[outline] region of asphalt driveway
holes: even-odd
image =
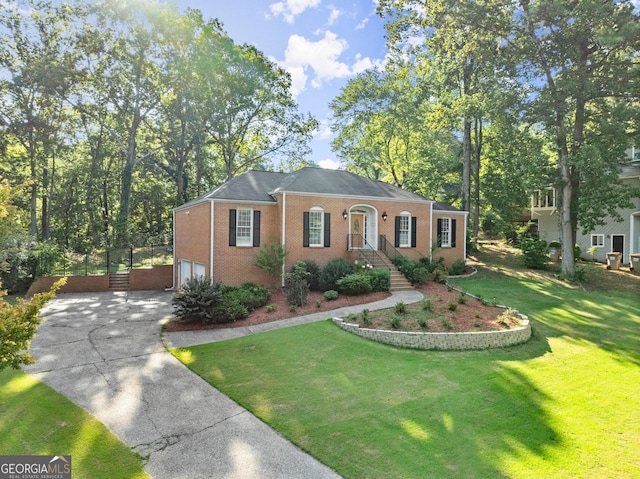
[[[67,397],[99,419],[126,444],[149,458],[145,469],[155,479],[197,478],[297,478],[339,478],[336,473],[289,442],[272,429],[189,370],[164,349],[160,334],[162,321],[171,316],[170,292],[60,293],[41,313],[44,319],[31,346],[31,352],[38,362],[25,370]]]

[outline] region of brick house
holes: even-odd
[[[287,253],[285,271],[289,271],[297,260],[315,260],[321,267],[333,258],[343,257],[353,261],[366,251],[378,256],[402,254],[416,260],[423,256],[443,257],[446,265],[466,257],[466,221],[467,213],[383,182],[371,180],[350,172],[306,167],[291,173],[260,171],[248,171],[204,195],[174,209],[174,286],[181,285],[186,279],[196,276],[210,276],[215,281],[234,286],[249,281],[266,286],[273,283],[273,279],[255,265],[262,243],[274,241],[285,246]]]

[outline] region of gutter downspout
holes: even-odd
[[[165,291],[175,290],[176,268],[176,261],[177,263],[175,251],[176,243],[176,212],[175,208],[172,212],[173,226],[173,230],[172,234],[173,238],[173,257],[174,257],[172,269],[172,284],[170,288],[165,288]]]
[[[433,262],[433,203],[434,205],[433,201],[430,205],[430,216],[429,227],[430,225],[429,234],[429,258],[431,265]]]
[[[214,213],[215,207],[215,200],[211,200],[209,203],[210,207],[209,221],[211,228],[209,235],[209,277],[211,278],[211,282],[213,282],[213,258],[215,242],[214,241],[215,236],[214,235],[215,231],[214,226],[214,221],[215,217]]]
[[[283,249],[286,247],[286,192],[282,192],[282,226],[281,245]],[[285,262],[287,258],[283,259],[281,274],[281,287],[285,286],[284,282]]]

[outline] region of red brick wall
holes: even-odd
[[[434,244],[434,250],[433,257],[435,261],[440,257],[444,258],[445,265],[450,266],[455,260],[465,260],[465,244],[466,240],[465,235],[465,221],[466,216],[462,213],[449,212],[439,211],[438,213],[434,212],[433,217],[432,233]],[[456,220],[456,246],[447,248],[437,247],[437,219],[447,217]]]
[[[393,246],[395,233],[395,217],[406,211],[417,218],[417,246],[413,248],[400,248],[401,252],[416,260],[430,254],[430,230],[435,243],[436,233],[435,218],[454,214],[434,214],[434,225],[430,224],[431,204],[403,203],[392,201],[363,201],[341,197],[317,197],[287,193],[284,200],[286,231],[286,248],[288,253],[284,271],[289,271],[297,260],[315,260],[321,267],[331,259],[342,257],[354,260],[347,250],[347,238],[350,231],[350,221],[342,219],[343,210],[349,211],[356,206],[366,206],[375,208],[378,228],[377,235],[385,235]],[[229,213],[230,209],[249,208],[261,211],[261,245],[273,240],[281,244],[282,238],[283,195],[279,195],[277,204],[255,204],[214,202],[214,280],[229,285],[236,285],[249,281],[265,286],[274,286],[274,279],[256,266],[256,258],[261,248],[229,246]],[[209,266],[210,203],[206,203],[176,212],[175,227],[176,234],[175,255],[176,266],[181,259],[205,264],[205,275],[210,275]],[[303,213],[314,207],[319,207],[331,215],[331,242],[329,247],[303,247]],[[435,257],[443,256],[447,265],[458,259],[464,259],[464,214],[457,214],[458,224],[455,248],[441,248],[436,251]],[[382,212],[387,212],[387,221],[382,220]],[[178,284],[178,267],[174,284]]]
[[[134,291],[139,290],[163,290],[172,287],[172,277],[173,265],[158,265],[150,268],[130,269],[130,290]]]
[[[274,279],[256,265],[256,258],[260,251],[260,247],[229,246],[229,213],[231,209],[250,208],[261,212],[260,229],[260,240],[261,246],[272,240],[280,242],[280,220],[279,209],[276,204],[252,204],[215,202],[214,227],[215,242],[214,247],[214,280],[229,285],[238,285],[249,281],[266,287],[273,286]]]
[[[109,290],[109,280],[108,275],[89,275],[85,276],[68,276],[66,284],[58,290],[59,293],[80,292],[97,292]],[[39,278],[32,284],[28,291],[27,296],[30,297],[37,293],[41,293],[49,291],[54,283],[64,276],[49,276]]]
[[[206,270],[205,274],[209,276],[210,254],[210,213],[211,204],[207,202],[184,209],[175,212],[174,229],[175,234],[174,255],[175,274],[174,279],[174,284],[179,285],[179,264],[180,260],[186,260],[200,263],[205,265]]]

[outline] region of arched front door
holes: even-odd
[[[371,207],[365,206],[357,206],[351,208],[349,213],[350,235],[350,248],[355,249],[370,248],[377,249],[377,237],[376,210]]]

